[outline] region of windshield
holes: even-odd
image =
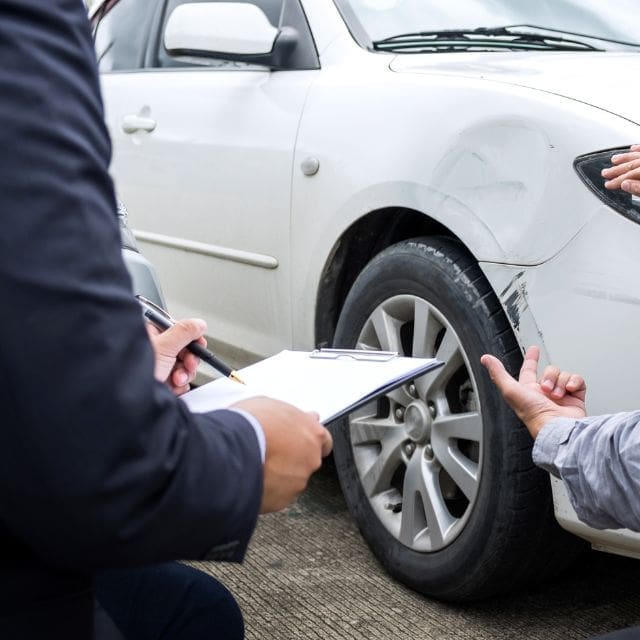
[[[459,0],[455,2],[444,2],[440,0],[339,0],[339,4],[347,8],[343,15],[358,23],[350,26],[353,33],[365,32],[370,42],[375,42],[403,34],[427,31],[469,30],[479,27],[499,27],[507,25],[534,25],[538,27],[636,45],[640,44],[640,13],[637,0],[618,0],[614,3],[598,0]],[[612,42],[602,48],[620,48],[616,43]],[[516,30],[533,31],[530,27],[521,27]]]

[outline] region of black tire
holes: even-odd
[[[498,394],[479,361],[483,353],[494,353],[515,373],[523,357],[502,308],[476,262],[460,244],[447,238],[425,238],[398,243],[376,256],[357,278],[344,304],[336,330],[335,346],[392,349],[408,355],[441,357],[449,364],[363,409],[334,427],[336,469],[348,507],[369,546],[390,574],[416,591],[449,601],[474,600],[510,590],[555,573],[573,557],[581,544],[558,526],[554,519],[548,475],[533,465],[531,458],[532,439]],[[412,422],[411,435],[404,427]]]

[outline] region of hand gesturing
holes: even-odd
[[[581,418],[586,415],[585,406],[586,385],[582,376],[563,371],[554,366],[547,366],[539,380],[537,376],[539,353],[538,347],[532,346],[527,350],[517,381],[510,375],[499,360],[493,356],[486,354],[482,356],[481,362],[487,369],[491,378],[502,394],[505,400],[524,423],[534,438],[550,419],[557,417]]]

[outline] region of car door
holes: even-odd
[[[307,90],[317,70],[317,56],[308,33],[304,43],[316,64],[306,63],[275,71],[266,66],[219,59],[169,55],[163,44],[163,30],[172,11],[185,2],[169,0],[154,11],[140,9],[138,17],[145,21],[134,30],[131,13],[123,29],[137,33],[147,30],[146,42],[131,57],[138,61],[115,62],[114,50],[127,36],[116,37],[117,25],[107,27],[104,21],[118,9],[126,17],[123,7],[141,6],[139,0],[121,0],[97,25],[96,38],[107,117],[114,147],[112,170],[118,192],[129,209],[132,226],[144,252],[156,266],[172,313],[181,316],[202,316],[208,321],[208,332],[219,349],[237,354],[239,361],[272,353],[291,344],[289,236],[292,162],[297,130]],[[295,3],[275,0],[260,4],[271,23],[279,29]]]

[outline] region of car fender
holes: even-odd
[[[292,291],[313,302],[324,271],[349,227],[371,211],[399,207],[415,210],[443,225],[469,248],[478,261],[527,266],[542,263],[557,254],[584,226],[597,209],[598,201],[581,183],[572,166],[575,157],[589,150],[627,144],[640,137],[640,127],[626,120],[590,106],[540,91],[482,80],[395,74],[373,62],[366,72],[356,77],[329,69],[310,89],[299,128],[293,167],[291,232],[294,264],[308,264],[293,275]],[[302,333],[314,324],[305,317],[294,318],[294,342],[307,345],[312,337]],[[559,209],[569,185],[575,200]],[[316,168],[312,174],[303,170],[310,160]],[[314,304],[306,303],[300,307],[313,310]],[[553,234],[539,231],[553,227]]]
[[[483,260],[516,264],[538,264],[558,252],[588,220],[586,204],[593,197],[581,184],[572,167],[575,156],[600,148],[628,144],[640,134],[639,126],[587,105],[534,90],[478,80],[399,74],[372,69],[371,75],[354,79],[343,73],[328,77],[311,87],[299,128],[293,170],[293,222],[298,228],[307,230],[321,207],[324,222],[327,210],[332,211],[331,221],[344,228],[368,211],[387,206],[404,206],[417,209],[443,223]],[[560,213],[556,208],[569,184],[583,197]],[[554,232],[530,242],[526,230],[553,223]],[[310,159],[317,161],[317,171],[305,176],[301,166]],[[395,84],[394,91],[383,85]]]

